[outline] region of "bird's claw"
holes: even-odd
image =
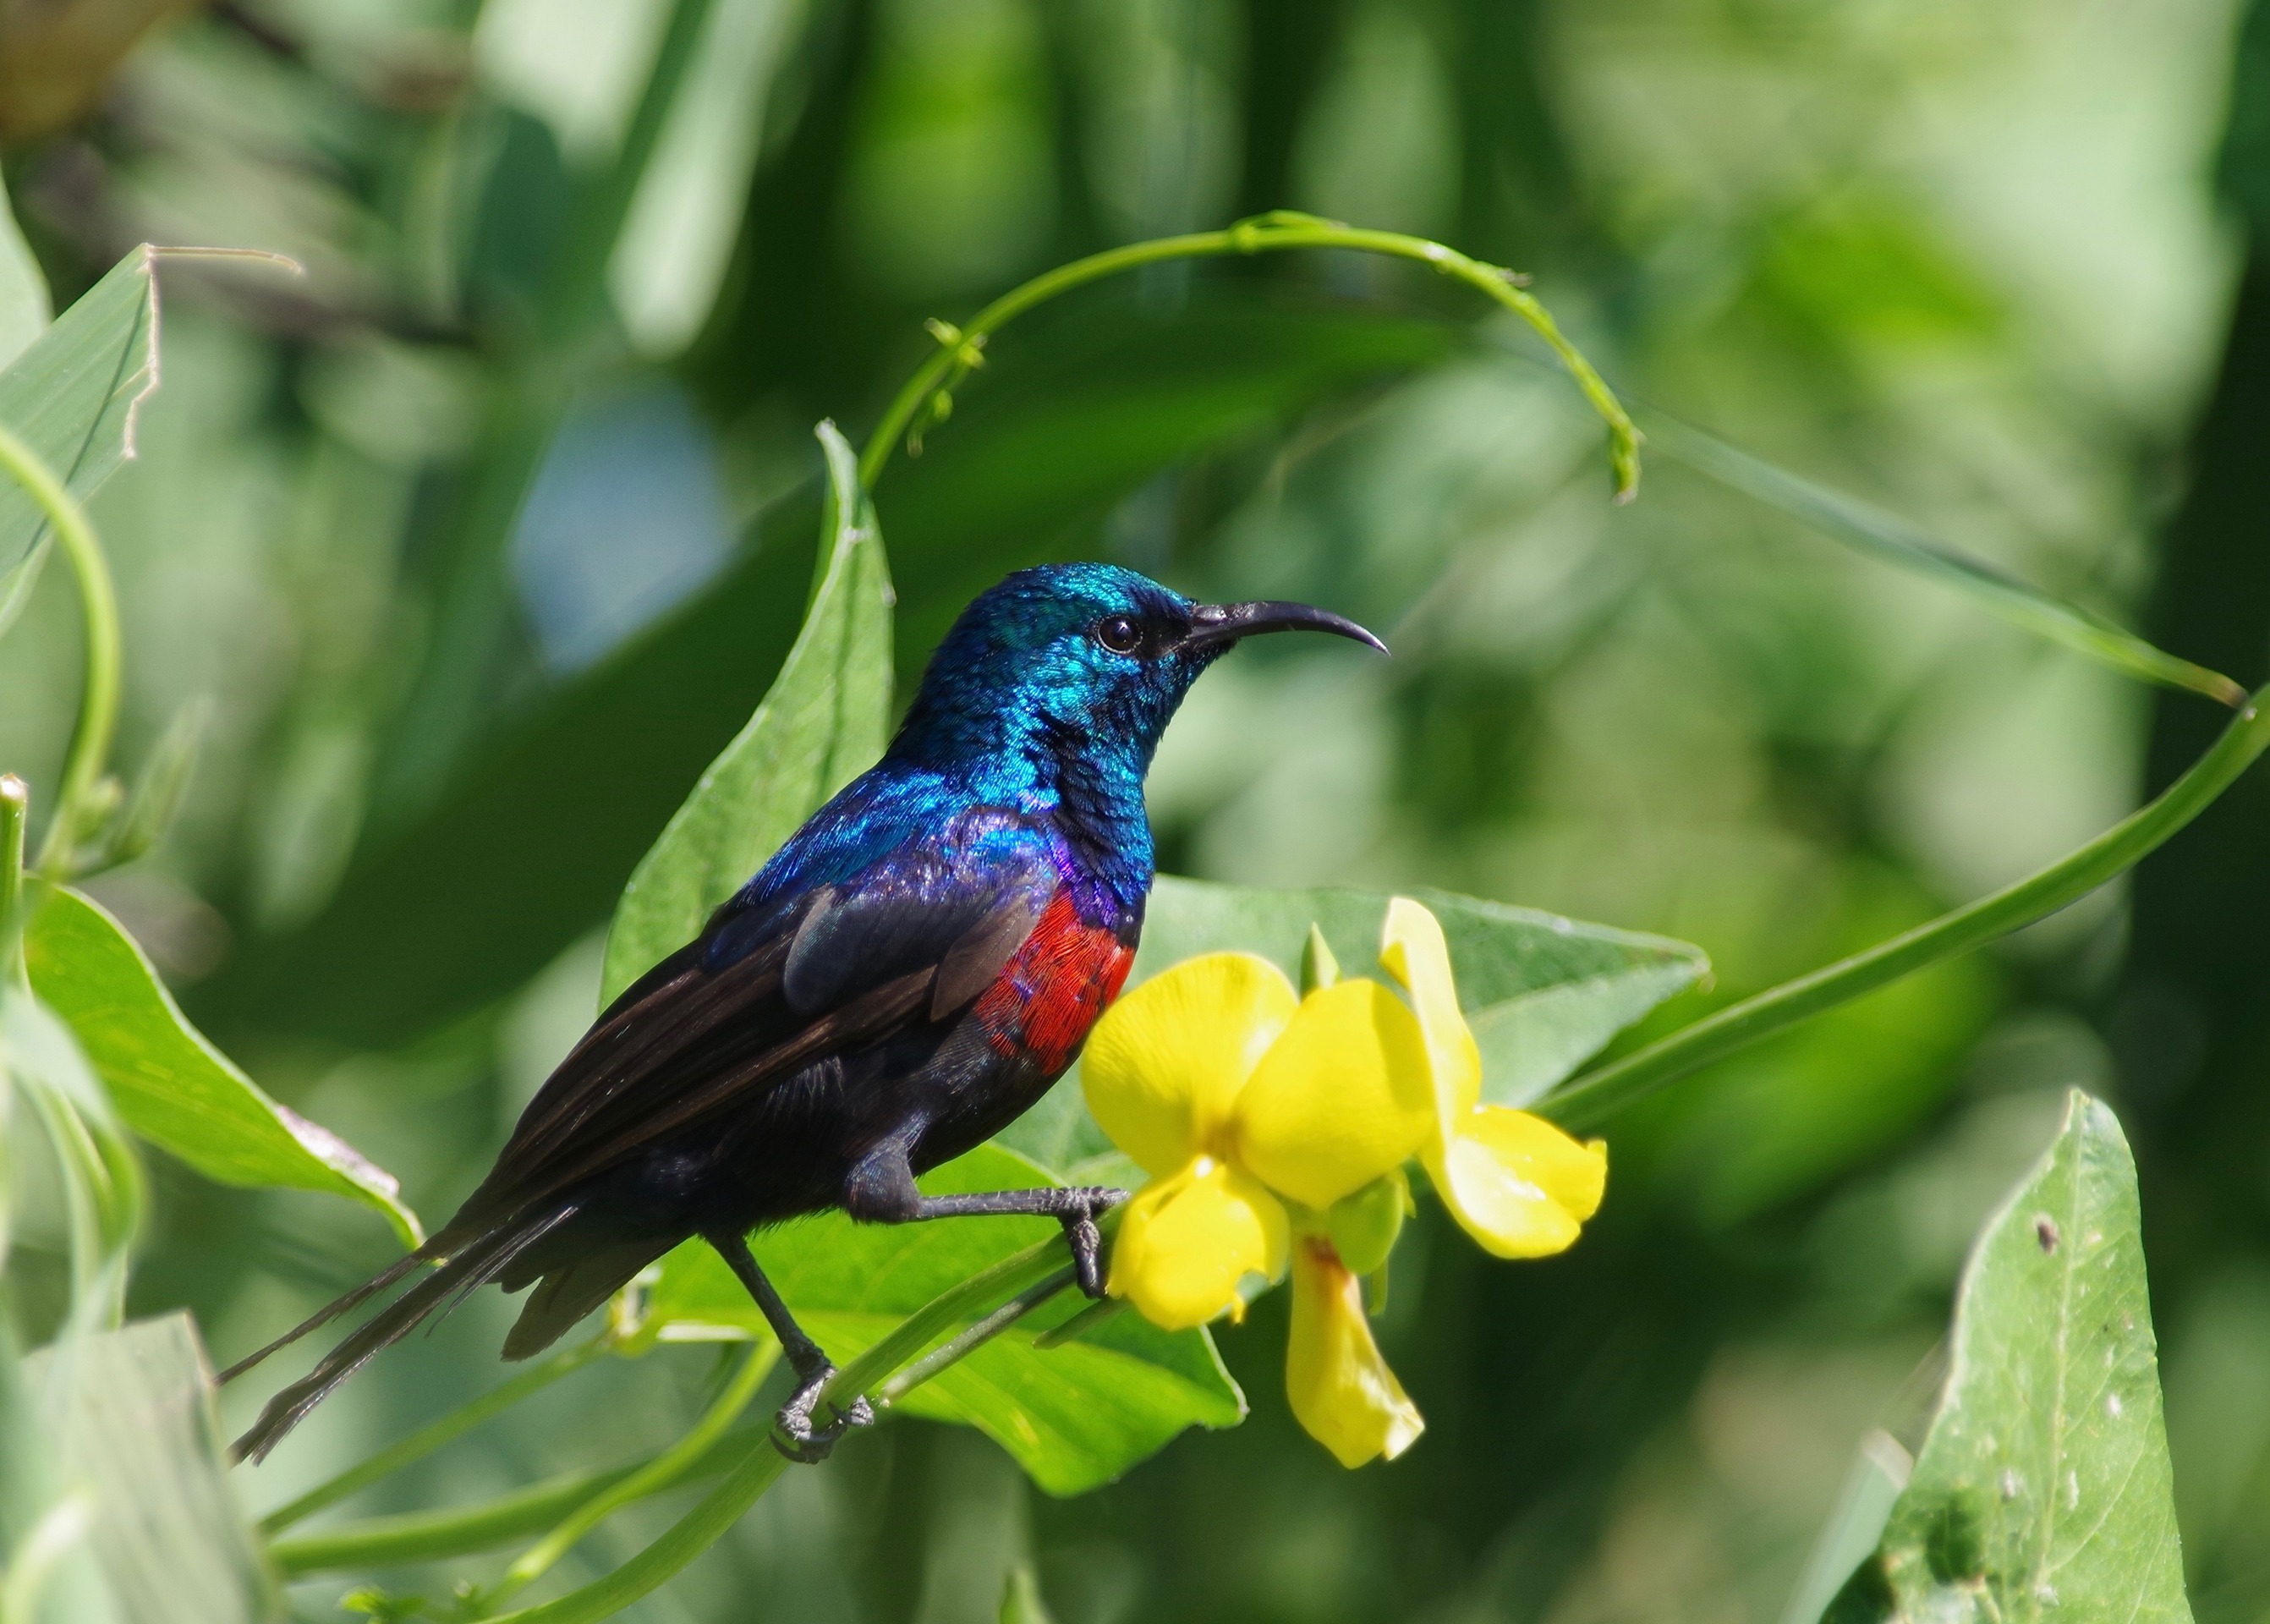
[[[1091,1299],[1101,1300],[1106,1294],[1102,1257],[1102,1237],[1095,1220],[1096,1215],[1128,1199],[1128,1192],[1116,1189],[1098,1187],[1072,1192],[1084,1199],[1079,1207],[1060,1216],[1072,1256],[1076,1281],[1082,1293]]]
[[[823,1362],[802,1375],[798,1387],[775,1416],[776,1430],[769,1435],[773,1446],[788,1459],[797,1464],[817,1464],[827,1458],[835,1445],[850,1427],[872,1426],[876,1419],[869,1400],[862,1395],[847,1410],[830,1405],[835,1419],[816,1428],[811,1418],[825,1388],[836,1373],[834,1364]]]

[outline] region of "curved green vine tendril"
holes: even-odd
[[[115,800],[115,788],[106,794],[105,769],[115,731],[120,700],[122,657],[119,618],[112,577],[95,534],[78,504],[46,463],[11,431],[0,425],[0,470],[13,478],[42,509],[75,573],[82,611],[84,675],[78,715],[36,867],[42,878],[64,879],[77,843],[106,805]]]
[[[1571,1129],[1591,1128],[1633,1101],[1745,1047],[1942,959],[1977,947],[2043,919],[2120,875],[2191,822],[2270,746],[2270,687],[2257,691],[2211,749],[2159,797],[2065,858],[2005,888],[1851,957],[1741,1001],[1612,1063],[1581,1075],[1534,1109]]]
[[[1062,293],[1128,270],[1167,261],[1339,248],[1429,264],[1441,273],[1464,282],[1521,317],[1554,352],[1608,428],[1616,502],[1628,502],[1636,493],[1640,474],[1639,446],[1643,437],[1621,404],[1585,357],[1568,340],[1543,304],[1525,291],[1526,277],[1478,260],[1441,243],[1392,232],[1361,228],[1290,211],[1278,211],[1239,221],[1226,229],[1162,238],[1098,253],[1050,271],[1003,294],[961,327],[934,320],[927,325],[940,345],[894,397],[866,444],[858,469],[863,485],[872,490],[895,444],[905,438],[910,454],[919,455],[924,434],[950,416],[954,389],[981,364],[988,337],[1018,315]]]

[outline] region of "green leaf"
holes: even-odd
[[[108,1088],[122,1119],[133,1131],[216,1182],[235,1186],[296,1188],[340,1195],[372,1205],[386,1216],[407,1246],[423,1239],[416,1215],[398,1199],[398,1183],[334,1135],[272,1101],[188,1022],[135,942],[105,910],[77,892],[57,888],[34,913],[25,939],[27,964],[37,995],[67,1022]]]
[[[1859,500],[1792,474],[1661,412],[1650,411],[1639,415],[1652,448],[1729,486],[1777,508],[1872,557],[1951,586],[2004,621],[2065,646],[2112,669],[2147,682],[2199,693],[2236,708],[2246,703],[2246,691],[2231,678],[2165,652],[2102,615],[2055,597],[1984,560],[1949,546],[1916,526]]]
[[[52,317],[52,305],[47,282],[18,226],[4,189],[0,186],[0,369],[7,367],[46,330]]]
[[[892,699],[891,630],[893,596],[881,538],[872,504],[858,484],[856,456],[831,422],[817,428],[827,454],[831,484],[822,526],[827,561],[803,627],[775,683],[741,731],[710,766],[627,884],[606,943],[602,1004],[611,1001],[653,964],[698,935],[708,916],[834,793],[879,758],[887,739]]]
[[[1461,1002],[1484,1056],[1484,1098],[1495,1104],[1524,1105],[1542,1096],[1626,1026],[1707,974],[1708,960],[1700,949],[1672,939],[1574,922],[1543,912],[1423,888],[1410,893],[1434,911],[1444,928]],[[1131,985],[1191,956],[1222,950],[1245,950],[1272,960],[1298,982],[1313,924],[1343,975],[1373,973],[1389,894],[1346,889],[1262,890],[1161,875],[1154,888]],[[1087,1113],[1074,1078],[1068,1078],[997,1139],[1059,1172],[1109,1151],[1109,1143]]]
[[[0,422],[14,431],[83,502],[132,450],[138,404],[156,388],[158,309],[154,269],[156,251],[145,245],[130,252],[0,373]],[[10,481],[0,481],[0,609],[16,600],[45,538],[45,516],[29,495]]]
[[[1117,1315],[1058,1348],[1036,1349],[1034,1338],[1088,1306],[1069,1291],[901,1398],[897,1407],[920,1416],[974,1426],[1001,1445],[1045,1491],[1072,1495],[1109,1481],[1192,1425],[1228,1427],[1242,1420],[1245,1404],[1204,1331],[1163,1332],[1132,1315]],[[800,1323],[840,1365],[857,1355],[947,1288],[1058,1230],[1053,1220],[1014,1217],[962,1218],[901,1226],[861,1226],[835,1212],[754,1237],[753,1250]],[[705,1340],[767,1334],[763,1320],[746,1293],[708,1247],[694,1242],[670,1254],[649,1308],[663,1340]],[[1055,1182],[1030,1161],[988,1146],[925,1175],[920,1187],[932,1194],[1035,1187]]]
[[[55,1480],[93,1492],[91,1544],[118,1624],[263,1624],[284,1614],[280,1595],[232,1490],[214,1404],[211,1374],[187,1312],[69,1340],[23,1360],[21,1377],[39,1395],[39,1434],[53,1459]]]
[[[73,1324],[114,1324],[122,1309],[129,1253],[144,1210],[144,1182],[137,1157],[70,1027],[35,994],[11,977],[0,980],[0,1128],[11,1099],[27,1101],[46,1135],[58,1174],[69,1230]],[[0,1138],[0,1154],[10,1147]]]
[[[1940,1406],[1875,1554],[1853,1574],[1824,1616],[1837,1624],[1872,1620],[2118,1619],[2138,1624],[2189,1624],[2131,1153],[2108,1107],[2075,1090],[2057,1141],[1984,1231],[1965,1273],[1956,1309],[1951,1367]]]

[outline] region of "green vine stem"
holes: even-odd
[[[286,1580],[325,1571],[397,1567],[478,1553],[550,1530],[578,1507],[650,1466],[668,1450],[654,1452],[609,1469],[564,1472],[487,1501],[444,1509],[398,1513],[359,1519],[277,1540],[268,1547],[270,1558]],[[719,1475],[762,1443],[767,1427],[744,1427],[726,1433],[666,1483],[649,1479],[642,1494],[658,1494],[683,1483]]]
[[[82,611],[84,674],[79,711],[37,866],[42,877],[63,879],[75,845],[96,800],[115,730],[120,701],[122,661],[120,624],[112,577],[96,536],[76,501],[42,460],[11,431],[0,425],[0,467],[41,507],[75,574]]]
[[[693,1429],[649,1463],[587,1499],[511,1564],[501,1579],[479,1597],[483,1608],[493,1608],[538,1579],[616,1509],[679,1481],[696,1463],[705,1457],[750,1404],[780,1356],[778,1343],[768,1339],[752,1345],[726,1387]]]
[[[1349,249],[1418,262],[1466,284],[1521,317],[1553,350],[1608,427],[1617,502],[1629,501],[1638,490],[1640,434],[1627,412],[1586,358],[1565,337],[1547,309],[1521,285],[1523,279],[1510,271],[1472,258],[1443,244],[1397,233],[1355,227],[1287,210],[1239,221],[1226,229],[1159,239],[1094,254],[1031,279],[988,305],[963,327],[931,323],[941,345],[898,392],[868,441],[860,462],[861,483],[872,491],[901,436],[918,452],[923,430],[948,415],[954,387],[982,362],[985,341],[1013,318],[1062,293],[1123,271],[1167,261],[1306,249]]]
[[[684,1483],[745,1465],[753,1455],[774,1456],[764,1442],[768,1427],[726,1432],[604,1471],[568,1473],[480,1504],[439,1512],[414,1512],[370,1518],[274,1542],[268,1553],[287,1579],[323,1571],[408,1565],[478,1552],[545,1530],[604,1495],[609,1511],[633,1498],[651,1496]],[[1056,1292],[1065,1272],[1057,1255],[1062,1242],[1052,1239],[1012,1257],[929,1304],[845,1371],[847,1377],[874,1368],[870,1391],[879,1393],[888,1376],[951,1325],[964,1321],[988,1298],[1024,1285],[1013,1299],[1013,1315],[997,1310],[977,1321],[993,1334]],[[920,1362],[924,1380],[953,1361],[938,1354],[965,1355],[979,1343],[966,1331]],[[479,1401],[483,1414],[452,1427],[450,1437],[522,1396],[501,1390]],[[892,1383],[892,1398],[901,1397],[916,1381]],[[462,1411],[434,1424],[434,1429],[457,1421]],[[382,1474],[358,1478],[357,1487]],[[635,1488],[615,1494],[635,1478]]]
[[[2160,796],[2070,856],[2024,879],[1857,954],[1727,1007],[1678,1032],[1582,1076],[1535,1108],[1572,1130],[1595,1126],[1619,1109],[1740,1049],[1938,960],[1977,947],[2045,917],[2122,874],[2196,818],[2270,745],[2270,686],[2257,692],[2208,752]]]
[[[262,1534],[271,1537],[422,1458],[570,1374],[617,1350],[615,1338],[604,1334],[556,1354],[448,1413],[268,1514],[257,1524]]]
[[[936,1349],[911,1363],[880,1384],[872,1396],[876,1408],[887,1408],[935,1375],[964,1358],[1075,1283],[1076,1272],[1069,1265],[1025,1290]]]
[[[662,1536],[607,1576],[554,1600],[497,1616],[496,1624],[598,1624],[671,1578],[722,1536],[777,1479],[789,1464],[779,1450],[759,1443],[704,1499]],[[1038,1285],[1063,1267],[1063,1238],[1051,1237],[1010,1257],[941,1294],[842,1369],[823,1391],[823,1403],[848,1410],[854,1398],[872,1392],[951,1327],[984,1314],[987,1305]]]

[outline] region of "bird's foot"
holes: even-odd
[[[1063,1192],[1073,1203],[1059,1216],[1072,1255],[1076,1280],[1080,1289],[1088,1298],[1101,1300],[1105,1294],[1105,1279],[1102,1258],[1102,1237],[1095,1220],[1099,1214],[1129,1199],[1127,1191],[1109,1187],[1088,1187]]]
[[[776,1415],[776,1431],[770,1435],[773,1446],[790,1460],[799,1464],[817,1464],[827,1458],[837,1442],[852,1427],[872,1426],[876,1417],[867,1398],[860,1397],[846,1410],[829,1405],[835,1419],[815,1428],[812,1418],[826,1386],[837,1372],[835,1365],[823,1360],[800,1372],[799,1385]]]

